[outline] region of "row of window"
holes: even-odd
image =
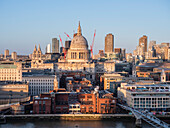
[[[138,100],[143,101],[147,100],[145,101],[149,100],[153,100],[151,101],[156,100],[154,101],[161,100],[169,100],[169,98],[134,98],[135,101],[140,101]]]
[[[30,79],[26,80],[28,79],[26,79],[22,81],[28,82],[26,81],[32,82],[54,82],[54,79],[51,80],[47,79],[49,80],[44,80],[40,79],[36,80],[32,79],[34,80]]]
[[[1,75],[0,73],[0,76],[4,77],[4,76],[8,77],[9,76],[20,76],[20,74],[3,74]]]
[[[86,54],[82,52],[78,53],[80,54],[78,56],[76,52],[72,52],[71,55],[71,59],[86,59]]]
[[[31,85],[45,85],[43,86],[49,85],[53,85],[55,83],[28,83]]]
[[[53,88],[53,86],[31,86],[29,87],[30,89],[35,88]]]
[[[0,77],[0,80],[17,80],[17,78],[15,77],[8,77],[10,78],[6,77]],[[19,79],[21,79],[20,77]]]
[[[12,70],[14,69],[2,69],[4,70],[0,70],[0,73],[17,73],[17,71],[16,69]],[[20,69],[18,72],[19,73],[20,73]]]
[[[169,105],[134,105],[134,108],[165,108],[169,107]]]
[[[163,101],[158,102],[154,101],[155,102],[135,102],[133,103],[138,105],[138,104],[142,105],[140,104],[146,105],[144,104],[148,105],[153,104],[151,105],[158,104],[169,104],[169,101],[165,101],[161,102]]]

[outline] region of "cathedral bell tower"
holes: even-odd
[[[54,90],[56,90],[57,92],[58,88],[58,83],[57,76],[55,74],[54,85]]]
[[[161,78],[161,82],[166,82],[166,74],[164,70],[165,69],[162,69]]]

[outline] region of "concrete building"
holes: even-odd
[[[126,61],[129,62],[133,62],[133,58],[132,53],[126,53]]]
[[[7,58],[9,55],[9,51],[10,50],[6,49],[4,54],[4,58]]]
[[[31,111],[32,113],[33,107],[33,102],[29,102],[23,103],[25,102],[21,102],[17,104],[16,103],[12,105],[11,106],[11,113],[15,115],[16,115],[19,114],[17,115],[26,114],[30,114]]]
[[[46,47],[46,53],[51,53],[51,44],[48,44]]]
[[[0,104],[6,104],[10,103],[23,102],[28,101],[30,100],[29,93],[29,87],[28,83],[17,82],[7,81],[0,81]]]
[[[14,62],[14,64],[11,63],[11,64],[6,63],[8,64],[0,64],[0,81],[22,81],[22,64],[19,62]]]
[[[38,75],[34,74],[36,75],[29,75],[23,76],[22,81],[25,82],[29,82],[29,92],[30,96],[37,96],[41,94],[41,93],[45,93],[46,91],[46,93],[50,91],[51,90],[53,90],[54,86],[54,84],[55,76],[47,75]]]
[[[58,38],[53,38],[52,41],[52,53],[59,53],[59,40],[56,39]],[[48,52],[47,51],[47,53],[48,53]]]
[[[126,50],[127,49],[123,48],[121,53],[122,55],[123,60],[126,60]]]
[[[11,54],[11,58],[14,60],[18,59],[17,58],[17,53],[16,52],[12,52]]]
[[[122,53],[122,49],[120,48],[114,48],[114,52],[117,53],[121,54]]]
[[[149,45],[148,50],[151,49],[152,49],[152,47],[156,45],[156,41],[152,40],[153,41],[150,41]]]
[[[111,34],[107,34],[105,38],[105,53],[110,53],[114,52],[114,36],[110,33]]]
[[[139,45],[140,47],[143,43],[144,47],[144,52],[147,52],[147,36],[145,35],[142,36],[144,37],[139,38]]]
[[[111,73],[115,72],[115,62],[111,62],[108,61],[104,62],[97,62],[95,65],[95,70],[96,72],[100,72],[105,73],[106,72]]]
[[[170,59],[170,48],[168,48],[168,62]]]
[[[113,73],[115,74],[105,74],[100,77],[100,86],[103,86],[104,88],[104,90],[108,90],[111,91],[111,92],[116,94],[117,92],[117,88],[120,83],[121,81],[122,83],[123,78],[124,77],[119,74]]]
[[[65,42],[65,49],[69,49],[71,44],[71,42],[72,41],[68,40],[66,41]]]
[[[140,109],[142,110],[147,109],[151,111],[169,111],[170,107],[170,96],[169,98],[170,92],[170,85],[168,84],[160,84],[140,85],[134,84],[136,85],[131,85],[127,84],[129,85],[120,85],[122,86],[118,88],[118,98],[127,104],[127,105],[136,109]]]

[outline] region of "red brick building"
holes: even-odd
[[[38,97],[34,99],[33,104],[33,113],[38,114],[50,114],[51,112],[51,104],[52,106],[51,102],[51,98],[47,97],[42,98]]]
[[[81,113],[95,113],[96,111],[96,99],[95,94],[79,94],[78,97],[78,101],[80,102],[81,106],[80,105],[81,111]]]
[[[69,95],[67,92],[57,92],[55,95],[55,100],[54,105],[53,103],[55,110],[54,108],[54,113],[68,113],[69,111],[69,107],[68,103]]]
[[[113,96],[109,94],[105,94],[100,98],[98,98],[98,103],[97,107],[98,105],[97,112],[102,114],[107,113],[116,113],[116,100],[117,99],[113,98]]]
[[[102,114],[107,113],[115,113],[116,111],[116,100],[112,95],[114,94],[110,93],[106,93],[106,91],[102,90],[101,92],[94,94],[95,93],[85,94],[79,94],[78,97],[79,101],[81,104],[81,113],[104,113]]]
[[[97,113],[101,114],[110,113],[115,113],[116,111],[116,100],[113,96],[113,94],[105,90],[103,90],[96,92],[85,90],[81,90],[78,92],[59,92],[59,89],[58,92],[53,92],[45,94],[40,95],[40,97],[34,99],[33,106],[33,113],[41,114],[46,113],[44,114],[55,113]]]

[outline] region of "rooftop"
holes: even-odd
[[[15,81],[0,81],[0,85],[4,85],[13,84],[25,84],[25,82]]]
[[[152,85],[127,85],[123,86],[123,88],[131,92],[139,92],[143,93],[148,92],[169,92],[170,95],[170,85],[168,84],[154,84]]]
[[[15,69],[18,67],[16,65],[6,64],[1,64],[0,67],[0,69],[4,69],[8,68],[11,69],[9,68]]]

